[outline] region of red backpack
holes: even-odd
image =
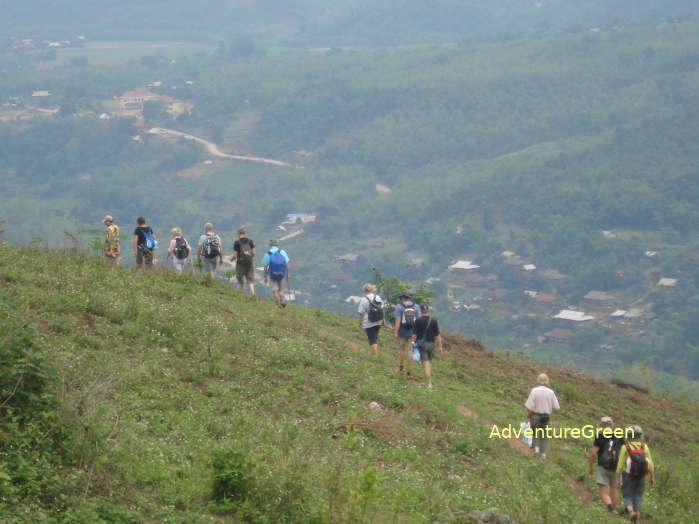
[[[627,442],[625,445],[628,453],[628,458],[627,463],[628,473],[631,477],[638,478],[643,478],[648,472],[648,459],[646,455],[646,451],[645,444],[642,443],[640,449],[631,449]]]

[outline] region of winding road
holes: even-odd
[[[202,138],[186,133],[165,128],[155,128],[149,133],[161,136],[175,136],[191,140],[204,145],[209,153],[213,156],[221,158],[227,158],[231,159],[271,165],[282,167],[292,167],[291,164],[282,161],[260,157],[247,156],[241,155],[232,155],[222,152],[216,144]]]

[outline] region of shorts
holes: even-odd
[[[399,338],[405,339],[409,339],[413,336],[414,332],[413,328],[407,328],[402,325],[399,326],[398,334]]]
[[[242,265],[238,263],[236,266],[236,279],[241,284],[243,284],[245,278],[249,283],[253,283],[255,279],[255,271],[253,265],[248,266]]]
[[[612,470],[608,470],[602,466],[597,465],[596,483],[601,486],[607,486],[616,487],[616,472]]]
[[[432,360],[434,356],[434,352],[435,342],[425,342],[424,347],[418,346],[420,354],[420,361],[423,362]]]
[[[153,251],[144,252],[140,249],[137,249],[136,254],[136,263],[137,267],[141,267],[145,264],[146,267],[152,267],[154,260],[154,255]]]
[[[374,345],[378,343],[378,338],[381,327],[381,325],[377,325],[365,329],[367,336],[369,345]]]
[[[204,271],[209,272],[215,272],[217,268],[218,262],[218,258],[216,257],[209,258],[205,257],[202,257]]]
[[[187,259],[178,259],[177,257],[173,257],[172,261],[173,267],[176,271],[182,272]]]

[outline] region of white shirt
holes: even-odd
[[[554,411],[560,410],[559,402],[553,390],[546,386],[541,385],[532,389],[526,402],[525,407],[534,413],[545,414],[550,414]]]
[[[372,322],[368,321],[368,314],[370,303],[376,297],[376,302],[383,306],[383,302],[380,296],[373,293],[369,293],[359,301],[358,306],[358,313],[363,314],[362,321],[362,327],[365,329],[381,325],[383,324],[383,320]]]

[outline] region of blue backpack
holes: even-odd
[[[146,252],[150,252],[157,248],[158,244],[156,239],[153,236],[152,229],[148,228],[148,229],[144,231],[145,242],[141,246],[141,251]]]
[[[277,281],[282,279],[286,276],[287,266],[286,260],[280,249],[274,252],[269,251],[269,272],[271,280]]]

